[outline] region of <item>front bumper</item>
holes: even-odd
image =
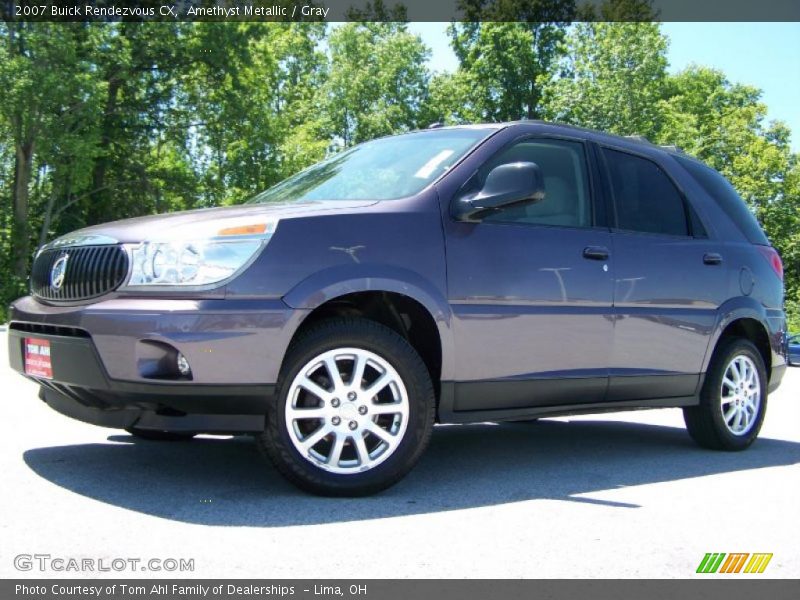
[[[77,307],[47,306],[27,296],[15,302],[11,308],[8,338],[10,367],[42,385],[41,397],[54,409],[83,421],[116,428],[133,427],[182,431],[237,432],[262,430],[268,398],[274,393],[274,385],[286,347],[304,315],[278,300],[259,301],[223,300],[116,299]],[[171,347],[185,355],[192,368],[191,380],[168,378],[152,371],[152,347]],[[45,339],[50,343],[53,377],[46,379],[24,374],[24,341],[26,337]]]

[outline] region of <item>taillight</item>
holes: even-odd
[[[760,252],[769,263],[780,279],[783,280],[783,265],[779,254],[772,246],[763,246],[759,245],[757,247]]]

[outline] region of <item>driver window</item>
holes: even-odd
[[[485,165],[478,174],[480,179],[478,183],[481,187],[489,171],[498,165],[521,161],[537,163],[543,175],[545,191],[544,199],[536,203],[507,207],[483,218],[484,222],[501,222],[568,227],[591,227],[592,215],[585,153],[583,144],[571,141],[544,139],[529,139],[517,143],[502,151]]]

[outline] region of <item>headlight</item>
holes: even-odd
[[[271,237],[277,226],[277,219],[268,223],[250,224],[219,229],[206,239],[184,239],[178,232],[177,239],[161,241],[152,240],[126,246],[131,262],[131,274],[124,288],[134,288],[142,286],[177,287],[190,287],[211,286],[227,280],[248,266]]]

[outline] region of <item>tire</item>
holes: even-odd
[[[714,450],[739,451],[748,448],[757,437],[766,414],[768,389],[766,370],[761,356],[757,349],[750,341],[740,338],[730,338],[722,341],[715,351],[703,386],[699,405],[682,409],[689,436],[701,446]]]
[[[192,432],[184,432],[166,431],[142,429],[132,427],[124,430],[136,438],[138,438],[153,441],[188,441],[198,434]]]
[[[264,433],[255,436],[259,449],[287,479],[301,489],[319,495],[352,497],[373,494],[392,486],[408,473],[420,458],[430,439],[435,415],[435,398],[432,382],[424,362],[408,342],[394,331],[378,323],[361,318],[347,317],[321,321],[304,332],[289,348],[277,385],[277,394],[270,400]],[[356,369],[363,373],[356,384]],[[334,367],[337,373],[338,382],[331,371]]]

